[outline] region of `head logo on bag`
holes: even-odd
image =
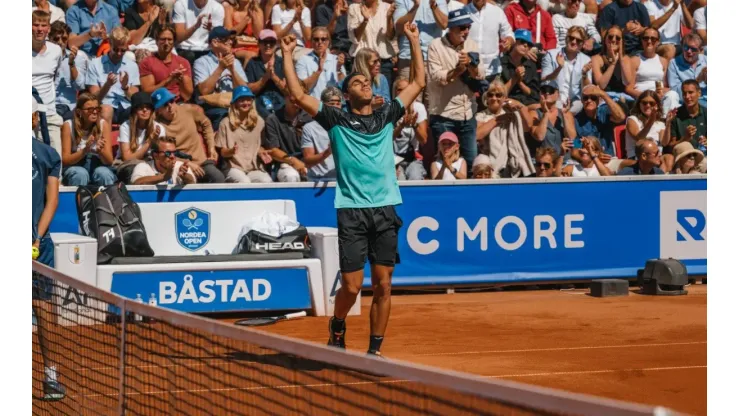
[[[210,234],[210,213],[194,207],[191,207],[175,214],[175,230],[178,243],[184,248],[191,251],[196,251],[202,248],[209,242]]]

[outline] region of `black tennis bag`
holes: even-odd
[[[140,219],[141,215],[140,208],[132,200],[123,182],[108,186],[79,186],[76,193],[76,202],[79,225],[84,235],[98,239],[98,253],[97,260],[98,264],[106,264],[116,257],[153,257],[154,253],[149,244],[144,226]]]
[[[251,230],[240,239],[237,250],[238,254],[267,254],[280,253],[299,252],[303,254],[304,258],[310,257],[311,247],[310,241],[306,227],[300,226],[295,230],[284,234],[279,237],[275,237],[255,230]]]

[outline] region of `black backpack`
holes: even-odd
[[[109,186],[79,186],[76,193],[76,202],[79,225],[84,235],[98,239],[98,253],[97,260],[98,264],[106,264],[116,257],[153,257],[154,253],[149,244],[144,226],[140,219],[141,215],[140,209],[137,204],[132,201],[124,183],[120,182]]]

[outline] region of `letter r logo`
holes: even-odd
[[[659,221],[660,225],[660,258],[673,258],[681,260],[696,260],[707,259],[707,191],[665,191],[660,193]]]

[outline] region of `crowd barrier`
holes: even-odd
[[[394,273],[394,287],[415,287],[469,285],[497,283],[524,283],[532,281],[572,281],[614,277],[634,277],[648,259],[672,257],[684,261],[691,275],[706,275],[707,202],[706,196],[707,182],[706,174],[669,177],[632,177],[500,180],[447,182],[441,181],[406,182],[400,187],[404,203],[396,208],[403,222],[399,237],[400,262]],[[336,227],[333,183],[304,183],[300,184],[195,185],[178,188],[150,186],[129,186],[130,195],[139,203],[275,200],[295,200],[298,221],[308,227]],[[74,198],[74,188],[63,187],[60,194],[60,204],[51,227],[52,232],[77,233],[79,229]],[[235,214],[228,219],[239,230],[245,219]],[[153,227],[146,230],[150,236],[160,231]],[[366,270],[365,286],[369,286],[369,266]]]

